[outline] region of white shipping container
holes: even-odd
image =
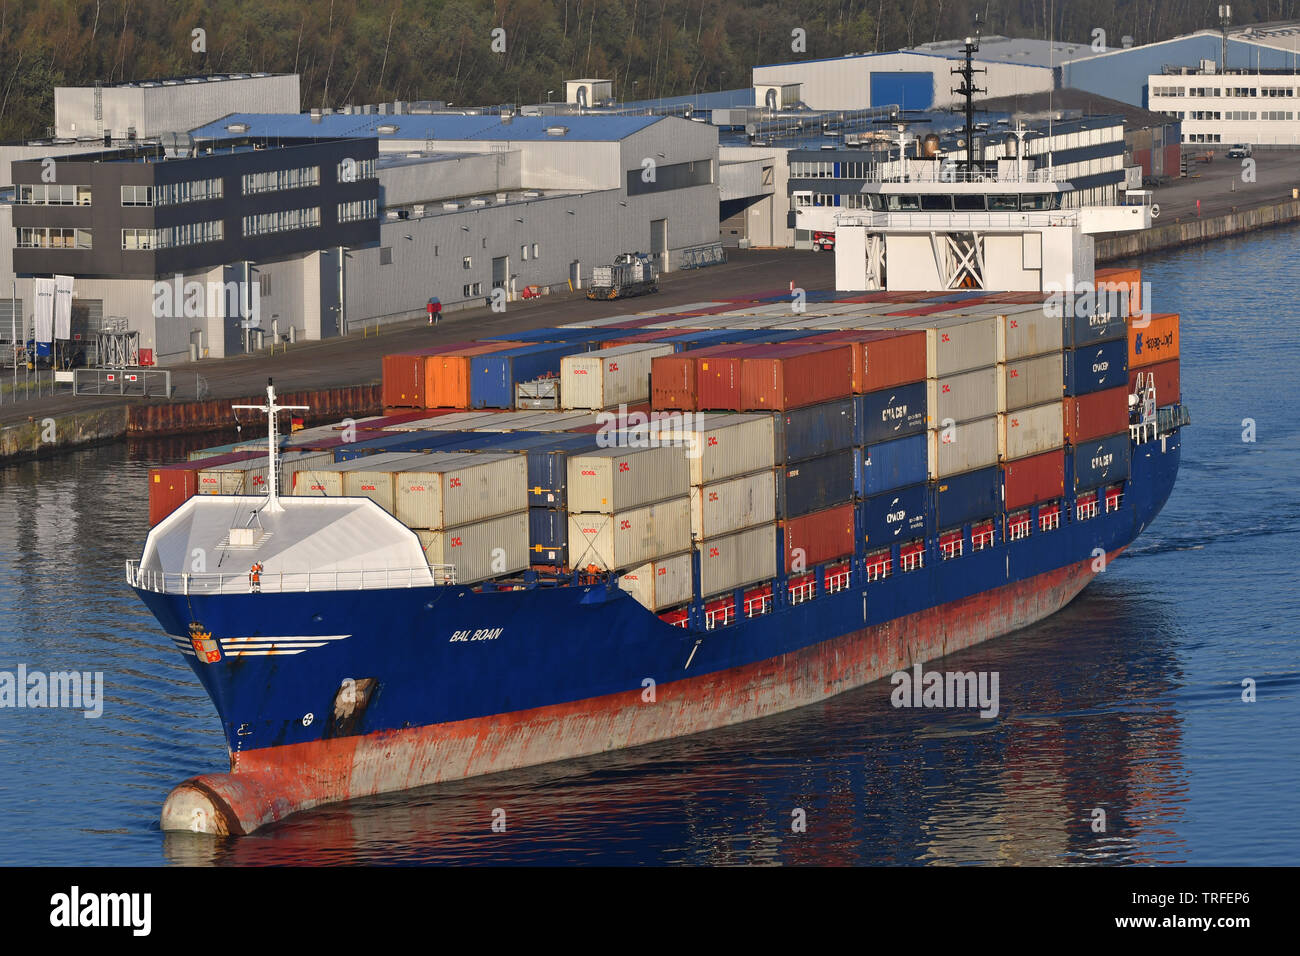
[[[526,510],[444,530],[416,530],[417,535],[430,565],[454,565],[456,584],[467,584],[521,571],[529,568],[528,515]]]
[[[692,596],[692,578],[691,553],[653,560],[621,574],[618,583],[620,588],[628,592],[642,605],[653,611],[658,611],[689,602]]]
[[[196,494],[253,495],[267,494],[269,469],[266,456],[202,470],[197,475]],[[293,475],[297,469],[331,463],[334,459],[331,451],[319,452],[298,452],[282,453],[278,456],[279,470],[279,494],[290,495]]]
[[[706,327],[701,324],[708,316],[690,316],[673,319],[667,319],[661,322],[648,324],[628,331],[629,335],[642,331],[648,331],[668,329],[693,329]]]
[[[650,392],[651,359],[656,356],[672,354],[675,348],[670,344],[637,343],[562,357],[560,375],[561,404],[564,409],[604,409],[624,403],[632,404],[648,400]]]
[[[344,462],[324,462],[303,468],[295,468],[288,489],[288,494],[304,496],[346,497],[345,474],[351,471],[366,469],[388,468],[398,463],[422,457],[408,452],[399,452],[365,456]]]
[[[757,525],[774,523],[776,519],[776,473],[771,469],[753,474],[692,487],[690,495],[692,510],[692,535],[697,540],[723,535]]]
[[[630,569],[657,558],[679,553],[690,548],[690,498],[685,496],[649,505],[608,513],[570,514],[568,534],[569,562],[574,569],[584,569],[594,565],[599,570]]]
[[[421,419],[395,424],[385,427],[384,431],[402,432],[425,431],[443,429],[462,429],[467,422],[486,417],[484,412],[454,412],[449,414]]]
[[[550,418],[537,421],[529,424],[527,431],[544,432],[565,432],[572,431],[585,426],[601,424],[598,414],[579,412],[552,412]]]
[[[995,465],[999,459],[999,416],[994,416],[954,425],[949,428],[930,429],[928,433],[929,443],[928,460],[929,478],[934,480]]]
[[[775,423],[772,414],[727,414],[691,413],[672,418],[662,418],[633,434],[647,434],[650,440],[663,443],[676,442],[682,445],[689,465],[689,483],[694,486],[774,467],[776,460]]]
[[[927,380],[927,404],[928,424],[929,428],[940,428],[946,419],[959,423],[988,417],[1006,409],[1005,378],[999,365]]]
[[[1055,351],[1059,352],[1063,347],[1063,322],[1060,316],[1048,316],[1042,306],[1027,306],[1016,311],[1010,311],[997,317],[1002,324],[1003,352],[998,361],[1010,362]]]
[[[396,517],[410,528],[444,529],[526,509],[528,504],[526,455],[511,453],[434,453],[416,465],[406,468],[395,475]]]
[[[1061,398],[1064,384],[1063,373],[1063,352],[1057,351],[1038,356],[1006,363],[1004,371],[1006,411],[1050,402]]]
[[[999,335],[1002,328],[998,316],[956,317],[936,321],[926,320],[924,324],[927,336],[927,377],[936,378],[959,372],[995,365],[1000,359],[1000,346]]]
[[[777,571],[776,526],[772,524],[748,529],[735,534],[707,540],[700,544],[701,564],[701,584],[703,597],[707,598],[751,584],[775,578]]]
[[[688,495],[690,481],[685,447],[660,446],[656,447],[612,447],[570,456],[567,463],[568,508],[570,512],[613,513],[655,502]]]
[[[1016,410],[998,416],[999,430],[999,452],[1006,461],[1047,452],[1064,446],[1063,401],[1055,401],[1050,403]]]

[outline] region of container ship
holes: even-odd
[[[230,772],[199,775],[176,786],[162,808],[162,828],[241,835],[313,806],[666,740],[800,707],[1034,623],[1062,608],[1155,519],[1174,485],[1187,413],[1180,396],[1178,314],[1153,313],[1138,270],[1093,270],[1092,233],[1149,226],[1149,213],[1125,207],[1063,209],[1068,187],[1003,158],[950,176],[935,156],[911,156],[901,153],[865,171],[862,205],[808,228],[834,232],[838,290],[711,301],[388,356],[383,361],[384,417],[280,435],[273,387],[267,389],[268,438],[209,450],[150,473],[150,531],[139,560],[127,562],[127,578],[212,697],[229,745]]]

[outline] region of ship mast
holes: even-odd
[[[962,66],[953,69],[949,72],[961,76],[961,84],[951,92],[964,98],[964,130],[966,145],[965,170],[972,171],[977,168],[974,152],[974,95],[988,91],[974,86],[974,74],[988,71],[973,66],[973,54],[979,51],[980,28],[978,13],[975,18],[975,34],[965,38],[964,53],[965,58]]]
[[[277,405],[275,398],[275,393],[272,380],[268,378],[267,391],[267,403],[263,405],[232,405],[234,409],[263,411],[268,417],[268,497],[263,509],[273,513],[285,510],[278,500],[278,459],[277,412],[289,410],[307,410],[310,406],[299,406]]]

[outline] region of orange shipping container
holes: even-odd
[[[1004,497],[1006,510],[1011,511],[1043,501],[1061,497],[1064,486],[1064,449],[1057,449],[1046,453],[1009,462],[1004,465]]]
[[[486,342],[449,353],[426,356],[424,361],[425,381],[424,399],[426,408],[454,408],[465,409],[470,407],[470,359],[475,356],[521,347],[530,343],[512,342]]]
[[[742,362],[739,410],[789,410],[852,395],[852,345],[812,345],[790,344],[757,347],[747,352]]]
[[[1094,278],[1097,291],[1117,290],[1128,293],[1128,316],[1139,315],[1142,310],[1141,287],[1142,277],[1141,268],[1107,268],[1095,270]]]
[[[1136,392],[1138,387],[1138,377],[1141,376],[1143,388],[1147,385],[1149,378],[1154,379],[1157,404],[1162,406],[1177,403],[1180,399],[1180,359],[1169,361],[1147,366],[1131,371],[1129,375],[1129,392]]]
[[[1128,388],[1123,386],[1074,397],[1064,397],[1064,424],[1066,441],[1072,444],[1078,444],[1125,431],[1129,425]]]
[[[422,397],[425,381],[425,356],[451,352],[476,345],[471,341],[460,341],[384,356],[382,362],[382,400],[385,408],[412,408],[421,409],[425,407]]]
[[[816,565],[852,554],[854,550],[854,504],[849,503],[778,523],[784,530],[785,565],[787,573],[801,573],[812,570]],[[796,560],[800,561],[801,567],[796,571]]]
[[[1128,333],[1128,360],[1129,369],[1155,364],[1179,358],[1180,354],[1179,325],[1179,313],[1154,313],[1147,317],[1136,317],[1129,322]]]
[[[699,374],[701,361],[706,358],[735,351],[743,347],[732,344],[690,350],[672,355],[657,356],[652,359],[651,378],[651,405],[656,411],[695,410],[699,409]]]
[[[852,343],[852,384],[854,393],[859,394],[888,388],[923,380],[926,376],[926,338],[924,332],[900,330],[844,330],[824,333],[799,339],[799,344],[840,343]]]

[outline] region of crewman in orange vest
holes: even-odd
[[[250,569],[249,575],[250,589],[251,593],[260,593],[261,587],[260,579],[263,569],[263,565],[259,562],[254,562]]]

